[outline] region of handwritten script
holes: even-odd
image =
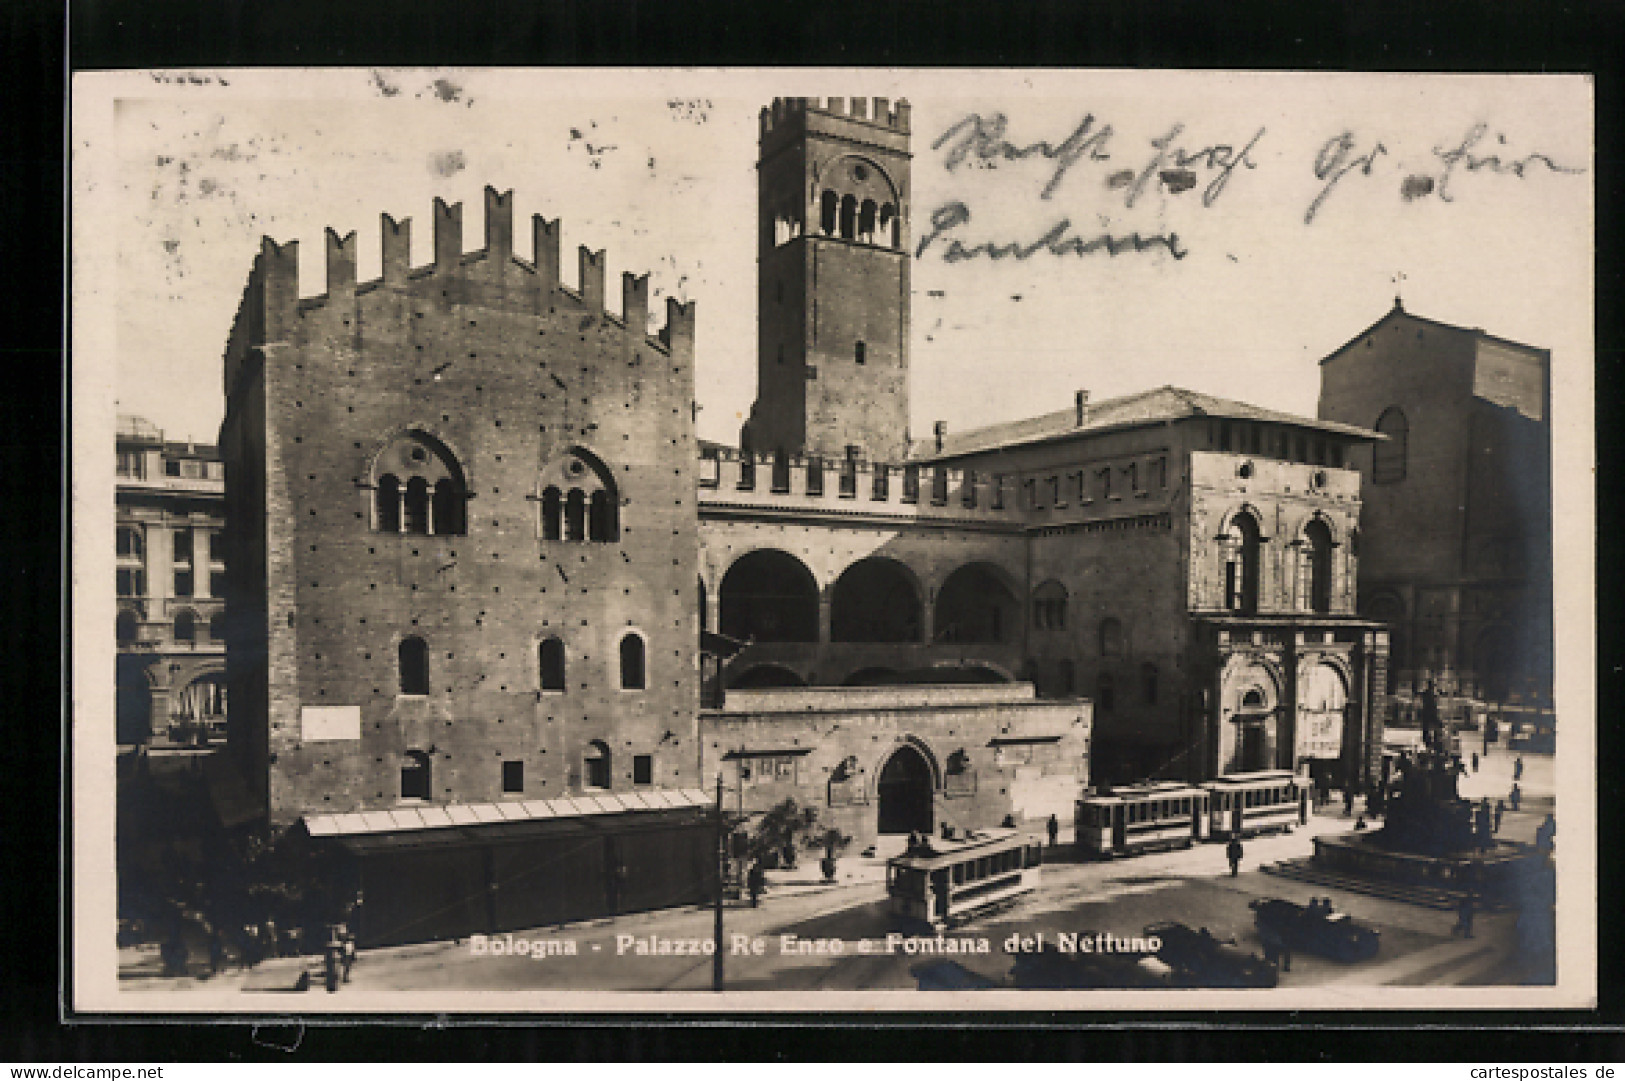
[[[1012,141],[1010,116],[1000,113],[967,115],[947,127],[931,144],[945,171],[990,170],[1032,162],[1043,163],[1037,200],[1048,203],[1059,193],[1078,198],[1091,173],[1108,200],[1128,212],[1153,193],[1173,198],[1200,189],[1197,199],[1203,211],[1211,210],[1238,179],[1259,169],[1263,149],[1272,151],[1271,168],[1286,168],[1305,191],[1303,225],[1313,225],[1335,193],[1352,183],[1402,170],[1390,140],[1346,129],[1329,134],[1307,153],[1267,145],[1268,129],[1260,125],[1242,138],[1205,142],[1188,138],[1183,121],[1170,124],[1139,144],[1122,136],[1114,125],[1087,111],[1060,140]],[[1055,256],[1123,255],[1163,252],[1178,261],[1189,253],[1188,244],[1174,231],[1080,231],[1065,214],[1025,237],[964,238],[974,214],[965,198],[953,198],[934,208],[913,254],[918,259],[933,251],[948,263],[982,258],[1025,260],[1039,254]],[[1538,173],[1573,176],[1586,170],[1543,151],[1514,152],[1507,134],[1478,121],[1460,138],[1445,139],[1430,148],[1428,168],[1399,176],[1395,194],[1405,201],[1433,198],[1453,203],[1460,178],[1474,173],[1521,181]],[[1004,197],[1020,197],[1032,171],[1020,169]]]

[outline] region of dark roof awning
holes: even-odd
[[[1059,734],[1041,735],[999,736],[989,740],[987,747],[998,747],[1019,745],[1050,744],[1058,743],[1063,737]]]

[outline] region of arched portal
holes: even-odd
[[[935,638],[940,642],[977,643],[1001,643],[1015,630],[1019,604],[994,567],[983,563],[972,563],[957,569],[948,578],[939,592],[935,612]]]
[[[881,769],[877,784],[878,810],[878,832],[882,834],[902,834],[917,832],[929,835],[933,829],[933,802],[934,782],[931,766],[917,748],[905,743],[896,749]]]
[[[728,678],[727,685],[730,689],[756,689],[782,687],[801,687],[806,685],[806,681],[794,671],[784,666],[772,664],[761,664],[745,669],[737,675]]]
[[[921,633],[921,605],[918,593],[902,564],[888,558],[872,557],[855,562],[838,579],[832,590],[830,635],[833,642],[887,643],[907,642],[918,643]]]
[[[816,642],[818,638],[818,589],[811,572],[796,558],[780,551],[765,549],[749,553],[735,562],[723,578],[720,589],[720,633],[736,639],[758,642]]]

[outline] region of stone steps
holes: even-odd
[[[1459,891],[1355,876],[1319,867],[1310,858],[1277,862],[1260,867],[1264,873],[1292,880],[1440,910],[1454,910],[1460,903],[1462,895]],[[1477,906],[1481,911],[1504,907],[1492,901],[1482,899]]]

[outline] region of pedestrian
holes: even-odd
[[[356,937],[354,931],[347,926],[341,924],[342,960],[342,982],[346,983],[350,982],[350,974],[357,958]]]
[[[1520,781],[1524,771],[1524,761],[1521,755],[1515,759],[1513,771],[1513,778],[1515,782]]]
[[[1226,853],[1232,877],[1237,877],[1239,869],[1239,865],[1243,856],[1243,846],[1238,836],[1232,836],[1226,848]]]
[[[759,907],[760,899],[765,890],[765,873],[760,860],[753,861],[747,874],[747,887],[750,897],[752,907]]]
[[[1451,932],[1453,937],[1458,934],[1468,939],[1473,938],[1474,900],[1471,893],[1464,893],[1458,907],[1458,920]]]
[[[1057,817],[1054,813],[1048,818],[1047,829],[1049,846],[1052,850],[1058,845],[1059,825]]]
[[[336,924],[331,929],[323,951],[325,984],[328,993],[335,993],[339,987],[343,948],[338,936]]]
[[[1504,800],[1498,799],[1494,805],[1492,830],[1498,833],[1501,826],[1502,821],[1506,808],[1506,804]]]
[[[1357,820],[1353,828],[1357,831],[1365,830],[1367,826],[1366,820],[1363,813]]]
[[[1473,752],[1471,756],[1471,762],[1472,772],[1476,774],[1478,772],[1479,768],[1480,757],[1478,752]]]
[[[1352,786],[1344,788],[1344,803],[1345,817],[1352,817],[1355,798],[1355,796]]]
[[[1510,810],[1517,812],[1520,808],[1522,793],[1518,784],[1514,783],[1510,791],[1508,799]]]

